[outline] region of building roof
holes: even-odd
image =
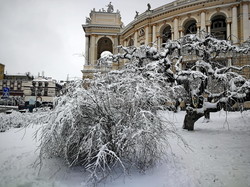
[[[38,78],[34,78],[33,81],[42,82],[47,82],[51,80],[48,80],[43,77],[36,77]]]

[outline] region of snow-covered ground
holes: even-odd
[[[175,187],[182,186],[188,187],[199,186],[222,186],[243,187],[250,186],[250,111],[242,112],[232,112],[226,113],[223,111],[211,114],[211,122],[205,123],[201,118],[195,125],[195,131],[186,131],[181,128],[185,112],[181,112],[173,114],[165,114],[166,117],[174,121],[177,127],[177,131],[186,140],[190,147],[189,149],[177,144],[176,139],[171,140],[172,150],[175,156],[171,156],[169,162],[158,166],[150,170],[143,174],[132,172],[127,177],[112,178],[102,182],[99,186],[112,187],[166,187],[171,186]],[[39,175],[39,166],[37,166],[39,152],[37,150],[39,143],[34,137],[34,133],[40,127],[35,125],[24,129],[11,129],[0,134],[0,187],[59,187],[82,187],[87,186],[86,177],[80,168],[68,168],[58,159],[50,159],[44,162]]]

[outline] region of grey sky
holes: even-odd
[[[5,70],[9,74],[13,74],[29,72],[35,76],[40,72],[44,71],[46,76],[50,76],[58,80],[64,80],[68,77],[82,77],[81,71],[85,60],[77,54],[81,54],[84,50],[85,38],[81,25],[85,23],[85,17],[89,16],[90,10],[94,8],[98,10],[102,8],[106,9],[106,5],[111,1],[95,0],[88,1],[84,0],[0,0],[0,63],[5,64]],[[122,19],[125,25],[132,21],[135,15],[136,9],[140,13],[144,12],[147,8],[147,3],[151,4],[152,9],[156,8],[171,1],[153,0],[148,1],[142,0],[112,0],[115,11],[119,9],[121,13]]]

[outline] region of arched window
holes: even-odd
[[[187,34],[195,34],[197,31],[196,21],[195,20],[191,20],[187,22],[184,26],[184,32],[185,36]]]
[[[227,33],[226,22],[226,18],[222,15],[216,15],[218,16],[214,16],[211,20],[211,34],[215,36],[217,39],[226,40],[227,38]]]
[[[134,46],[134,40],[132,39],[130,39],[128,45],[129,46]]]
[[[97,59],[101,58],[100,57],[102,52],[105,51],[111,51],[109,52],[113,53],[113,45],[111,40],[107,37],[102,37],[104,38],[99,39],[98,43],[97,52]]]
[[[168,24],[168,26],[166,26],[163,30],[161,34],[162,34],[162,43],[166,43],[170,38],[171,40],[171,28]]]

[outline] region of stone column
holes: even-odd
[[[171,40],[174,40],[174,32],[171,32]]]
[[[206,33],[206,25],[205,21],[206,23],[205,13],[203,10],[200,15],[201,16],[200,19],[201,19],[200,24],[200,29],[205,31]]]
[[[124,47],[127,47],[127,40],[124,40]]]
[[[138,39],[137,41],[138,36],[138,32],[136,31],[135,30],[134,37],[134,46],[137,47],[138,43]]]
[[[243,41],[246,41],[248,39],[249,35],[249,20],[248,16],[249,12],[248,9],[248,5],[247,3],[243,3]]]
[[[207,31],[210,35],[211,31],[211,25],[207,25],[207,29],[208,29]]]
[[[85,65],[89,65],[89,36],[85,35]]]
[[[156,25],[153,25],[152,33],[153,31],[152,36],[152,41],[153,43],[156,42]]]
[[[118,52],[118,47],[117,49],[118,43],[118,36],[113,36],[113,42],[114,40],[113,49],[113,54],[117,54]]]
[[[183,35],[183,30],[180,30],[180,37],[183,37],[184,33]]]
[[[149,28],[150,27],[146,26],[145,31],[145,45],[148,45],[149,37],[148,39],[149,35]]]
[[[90,54],[89,52],[90,60],[89,64],[94,65],[95,63],[95,53],[97,53],[96,48],[96,43],[95,45],[96,40],[96,36],[95,35],[91,35],[90,38],[90,52],[89,50]]]
[[[159,50],[161,46],[161,37],[159,36],[157,36],[157,44]]]
[[[232,39],[233,43],[238,43],[238,27],[237,12],[237,8],[238,7],[234,6],[232,8],[232,28],[231,26]]]
[[[200,26],[197,26],[197,34],[201,33],[200,32]]]
[[[178,18],[176,18],[178,17],[174,18],[174,40],[177,40],[179,37],[178,22]]]

